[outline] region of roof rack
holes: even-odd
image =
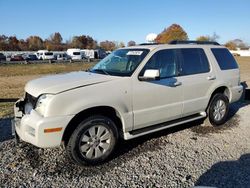
[[[208,45],[206,44],[215,45],[221,45],[217,42],[209,41],[191,41],[193,40],[187,41],[178,40],[174,40],[168,43],[171,44],[193,44]]]

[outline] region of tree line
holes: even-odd
[[[157,36],[155,40],[155,42],[160,43],[168,43],[173,40],[188,40],[189,38],[187,33],[186,32],[180,25],[176,24],[172,24],[172,25],[167,28],[166,28],[159,34]],[[238,48],[246,48],[247,46],[247,44],[243,41],[240,39],[236,39],[228,41],[224,45],[230,50],[235,50]],[[197,41],[210,41],[217,42],[220,37],[215,33],[211,34],[213,35],[202,35],[196,38]]]
[[[112,51],[118,48],[125,47],[125,42],[113,41],[106,40],[98,43],[97,41],[90,36],[86,35],[75,36],[71,39],[63,43],[63,38],[59,32],[56,32],[52,34],[45,40],[38,36],[31,36],[26,39],[19,39],[15,36],[10,36],[0,35],[0,51],[36,51],[41,49],[45,49],[55,51],[64,51],[69,48],[92,49],[96,49],[101,48],[107,51]],[[176,24],[172,24],[172,25],[166,28],[160,33],[157,36],[154,42],[161,43],[168,43],[173,40],[188,40],[189,38],[187,33],[180,25]],[[242,48],[246,47],[246,45],[243,41],[238,39],[228,41],[225,45],[227,47],[231,50],[235,50],[237,47]],[[216,41],[220,38],[215,32],[213,35],[203,35],[196,38],[196,40],[201,41]],[[127,46],[133,46],[137,44],[132,40],[127,43]]]
[[[123,42],[106,40],[99,43],[90,36],[86,35],[75,36],[70,40],[63,42],[63,38],[59,32],[56,32],[52,34],[46,39],[44,41],[41,37],[37,36],[30,36],[26,39],[19,39],[15,36],[10,36],[0,35],[0,51],[35,51],[43,49],[45,49],[53,51],[64,51],[70,48],[91,49],[96,49],[101,48],[106,50],[107,51],[112,51],[118,48],[125,47],[125,45]],[[130,41],[127,45],[129,46],[134,45],[135,45],[135,41]]]

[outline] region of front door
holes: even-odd
[[[141,81],[138,79],[133,80],[133,102],[134,124],[134,130],[146,127],[152,125],[161,123],[175,119],[180,118],[182,114],[183,103],[183,99],[182,83],[178,81],[177,72],[177,65],[176,50],[172,49],[165,49],[156,52],[150,59],[142,70],[140,76],[144,74],[145,70],[152,69],[156,69],[160,70],[160,80],[148,81]]]

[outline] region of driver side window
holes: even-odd
[[[168,49],[164,50],[161,50],[155,53],[149,60],[143,69],[140,75],[141,76],[144,74],[145,70],[150,69],[158,69],[160,72],[160,78],[166,78],[173,77],[177,75],[177,66],[176,55],[176,50],[174,49]]]

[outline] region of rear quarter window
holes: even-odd
[[[221,70],[238,69],[238,65],[232,54],[226,49],[224,48],[212,48],[211,50],[217,61]]]

